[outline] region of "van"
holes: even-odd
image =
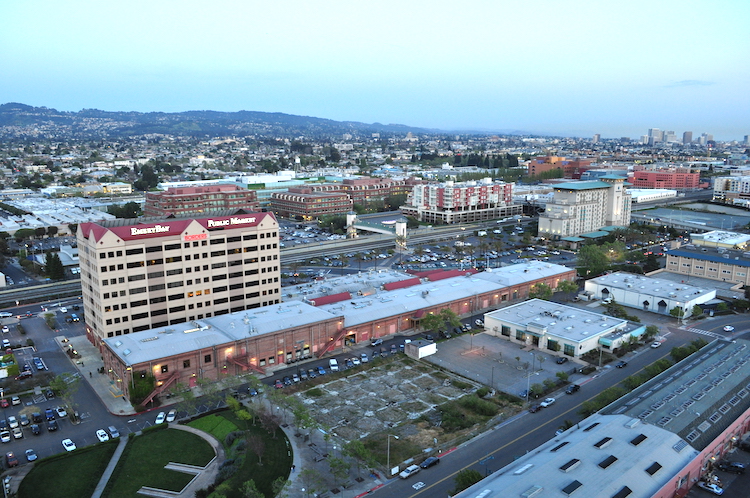
[[[603,304],[611,304],[613,300],[611,297],[610,297],[603,300],[602,301]]]
[[[329,368],[331,372],[337,372],[339,371],[339,367],[336,359],[332,358],[330,359],[329,360]]]

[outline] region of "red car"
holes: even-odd
[[[0,400],[0,407],[2,408],[6,408],[10,406],[10,404],[8,400],[4,398],[3,398],[1,399]]]
[[[12,467],[18,466],[19,462],[17,458],[15,456],[13,452],[10,452],[6,453],[6,463],[9,468]]]
[[[275,382],[275,388],[278,389],[282,389],[284,386],[281,380],[277,379]],[[7,401],[6,402],[7,404]]]

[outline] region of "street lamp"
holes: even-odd
[[[530,377],[533,371],[533,364],[535,360],[535,356],[533,352],[530,352],[530,353],[532,357],[532,369],[527,374],[527,383],[526,398],[527,404],[529,403],[530,389]]]
[[[398,440],[399,438],[397,435],[387,434],[387,466],[389,474],[391,474],[390,459],[390,438],[392,437]]]

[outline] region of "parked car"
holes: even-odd
[[[6,408],[10,406],[10,405],[9,401],[5,398],[1,398],[3,399],[0,399],[0,407],[2,408]]]
[[[558,357],[556,361],[557,364],[563,364],[567,362],[568,360],[568,358],[566,357]]]
[[[318,375],[322,375],[321,376],[326,374],[326,370],[322,366],[318,366],[317,369],[317,370]]]
[[[7,339],[2,339],[2,345],[3,349],[6,349],[11,348],[11,344],[9,340]]]
[[[32,449],[26,449],[25,454],[27,461],[31,462],[37,460],[38,456],[34,450]]]
[[[360,358],[361,356],[361,363],[367,363],[369,362],[369,358],[367,354],[365,353],[361,353]]]
[[[37,424],[32,424],[31,426],[31,430],[33,435],[40,435],[41,433],[41,429],[39,425]]]
[[[715,484],[702,481],[699,481],[697,484],[698,487],[711,493],[715,495],[722,495],[724,491],[722,488]]]
[[[166,416],[165,412],[160,412],[157,416],[155,420],[155,424],[161,424],[165,422]]]
[[[540,404],[541,407],[548,407],[555,403],[555,398],[550,397],[548,398],[547,398],[543,401]]]
[[[420,468],[418,465],[411,465],[402,471],[398,476],[402,479],[406,479],[419,472]]]
[[[109,440],[109,435],[102,429],[100,429],[96,431],[96,435],[97,439],[101,442],[105,442]]]
[[[650,347],[655,349],[661,346],[661,342],[655,341],[657,342],[653,342]]]
[[[23,371],[17,376],[15,378],[16,381],[21,381],[32,377],[33,375],[31,371]]]
[[[620,361],[614,366],[617,368],[623,368],[629,364],[625,361]]]
[[[55,408],[56,413],[59,418],[65,418],[67,415],[67,413],[63,406],[59,406]]]
[[[12,434],[14,439],[19,439],[23,438],[23,432],[21,428],[19,427],[15,427],[17,428],[12,429]]]
[[[12,416],[12,415],[8,417],[8,424],[11,429],[13,429],[19,427],[19,423],[15,416]]]
[[[283,383],[285,386],[289,386],[293,383],[291,378],[289,376],[285,376],[283,379]]]
[[[52,419],[53,420],[48,420],[47,426],[47,430],[51,432],[54,431],[56,431],[58,429],[58,425],[56,420]]]
[[[566,389],[566,394],[572,394],[580,390],[580,385],[576,384],[570,384]]]
[[[378,338],[371,341],[371,346],[375,347],[380,345],[383,344],[383,339]]]
[[[530,413],[535,413],[541,410],[541,406],[539,404],[535,404],[530,407],[529,410]]]
[[[721,462],[718,464],[718,468],[723,471],[732,473],[741,474],[745,473],[745,465],[739,462],[734,462],[730,461],[728,462]]]
[[[350,359],[352,360],[351,361],[354,366],[358,366],[362,363],[361,362],[359,357],[354,357]]]
[[[6,464],[8,468],[18,466],[19,462],[17,458],[14,454],[13,452],[7,452],[6,455]]]
[[[12,313],[8,312],[0,312],[0,318],[6,318],[14,316]]]
[[[69,452],[73,451],[77,448],[76,447],[75,443],[70,439],[65,439],[61,442],[65,450]]]
[[[0,431],[0,442],[5,443],[7,443],[11,441],[11,434],[10,432],[6,430],[7,431]]]
[[[431,456],[421,463],[420,466],[422,469],[426,469],[435,465],[439,464],[440,460],[438,457]]]
[[[299,377],[301,381],[305,381],[308,380],[309,376],[306,370],[302,369],[299,374]]]
[[[330,360],[329,358],[329,368],[331,371],[332,372],[338,372],[339,370],[339,366],[337,361],[335,358],[331,358]]]
[[[311,380],[312,379],[316,378],[318,374],[317,374],[316,370],[311,368],[312,369],[308,369],[308,376]]]
[[[120,437],[120,434],[118,430],[113,426],[109,426],[108,429],[110,436],[112,439]]]

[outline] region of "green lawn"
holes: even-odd
[[[18,493],[19,498],[35,498],[40,496],[55,498],[77,498],[91,496],[99,480],[117,447],[119,441],[115,440],[90,446],[77,450],[70,454],[62,454],[38,461],[33,469],[21,482]],[[24,458],[23,454],[19,454],[19,459]]]
[[[129,498],[137,495],[137,491],[143,486],[178,491],[190,482],[192,475],[163,469],[165,465],[170,462],[201,466],[206,465],[214,456],[213,448],[202,438],[191,433],[175,429],[163,429],[145,433],[130,440],[107,486],[104,495],[113,498],[120,497]]]
[[[291,446],[280,427],[276,432],[276,439],[259,425],[254,426],[250,423],[248,433],[262,437],[265,444],[262,460],[262,465],[258,465],[258,457],[249,449],[237,456],[232,448],[225,448],[228,458],[234,458],[239,466],[238,471],[226,481],[232,490],[226,493],[226,498],[242,498],[239,489],[243,483],[251,479],[255,482],[256,486],[266,497],[273,497],[272,482],[280,477],[288,479],[293,459],[291,452]],[[229,410],[199,418],[188,425],[211,433],[223,443],[226,435],[230,432],[243,429],[248,426],[247,422],[237,419],[233,413]],[[239,441],[235,441],[234,448]]]

